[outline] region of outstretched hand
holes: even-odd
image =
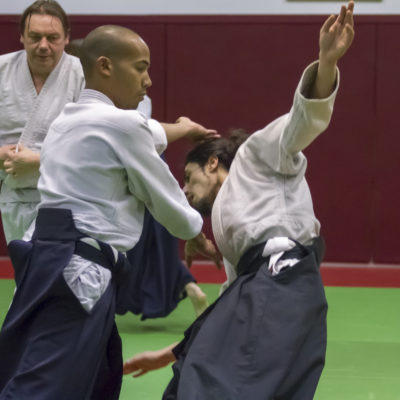
[[[350,1],[347,7],[342,5],[339,16],[331,15],[324,23],[320,31],[320,36],[319,43],[320,47],[319,58],[318,73],[311,91],[309,95],[310,98],[319,99],[328,97],[333,91],[336,85],[337,73],[337,62],[348,50],[354,38],[354,25],[353,16],[354,2]]]
[[[128,360],[123,364],[123,374],[128,374],[132,373],[132,377],[138,377],[143,375],[150,371],[154,370],[159,369],[166,366],[170,363],[175,361],[175,357],[172,351],[176,344],[171,345],[166,347],[166,348],[154,351],[146,351],[136,355]]]
[[[350,1],[347,6],[347,7],[343,5],[338,16],[332,15],[326,20],[321,29],[319,42],[320,50],[320,61],[324,61],[330,63],[336,63],[346,52],[352,43],[354,36],[354,23],[353,18],[354,2]]]
[[[221,137],[220,136],[215,129],[208,129],[184,116],[182,116],[177,119],[176,123],[180,124],[185,127],[187,133],[185,137],[194,142],[199,142],[208,139]]]
[[[218,269],[222,269],[222,258],[220,254],[214,245],[211,240],[207,239],[205,235],[202,232],[194,238],[185,242],[185,260],[186,264],[190,269],[194,256],[201,255],[213,261],[216,265]]]

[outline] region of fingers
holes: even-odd
[[[347,10],[346,15],[344,22],[346,25],[350,25],[352,28],[354,25],[353,13],[352,10]]]
[[[342,6],[339,18],[338,19],[340,24],[344,25],[349,24],[352,26],[354,25],[353,17],[354,5],[354,1],[349,1],[347,8],[346,6]]]
[[[3,165],[4,169],[4,170],[6,173],[15,177],[16,176],[16,172],[13,166],[13,164],[10,160],[6,160]]]
[[[214,261],[218,269],[221,270],[223,266],[222,261],[223,260],[219,257],[214,260]]]
[[[321,32],[326,33],[328,33],[331,27],[335,22],[336,20],[336,16],[334,15],[330,15],[324,23],[321,29]]]
[[[126,361],[123,365],[123,373],[124,375],[128,374],[132,372],[134,372],[135,369],[133,367],[130,363],[130,361]]]
[[[337,18],[336,22],[340,24],[343,24],[344,20],[346,16],[347,7],[343,5],[344,6],[341,6],[340,12]]]
[[[214,138],[218,138],[222,136],[219,134],[218,134],[217,130],[207,129],[207,134],[208,136]]]
[[[348,4],[347,10],[352,12],[353,14],[354,8],[354,1],[350,1]]]
[[[148,372],[148,369],[147,369],[142,366],[140,366],[140,363],[135,357],[131,359],[126,361],[123,365],[123,375],[125,375],[133,373],[134,378],[135,377],[140,376]]]
[[[142,369],[138,370],[139,371],[134,373],[133,372],[132,377],[136,378],[141,376],[147,373],[149,371],[145,370],[140,370]]]
[[[338,24],[343,25],[350,24],[352,27],[354,24],[353,18],[354,2],[350,0],[347,7],[343,5],[340,10],[340,12],[338,16],[332,15],[328,17],[328,18],[323,25],[321,29],[321,32],[327,33],[334,24]]]
[[[348,36],[348,41],[347,46],[351,46],[350,45],[354,37],[354,30],[352,26],[348,25],[346,25],[345,28],[346,32]]]

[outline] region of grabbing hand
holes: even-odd
[[[4,165],[4,169],[6,173],[16,178],[20,178],[24,176],[33,172],[38,173],[40,162],[40,157],[39,153],[35,152],[20,144],[18,147],[18,153],[15,148],[9,150],[5,158]]]
[[[4,145],[0,147],[0,169],[3,169],[4,167],[4,160],[8,158],[8,154],[14,152],[16,148],[16,145]]]
[[[185,259],[186,265],[190,268],[192,264],[193,259],[195,255],[201,255],[213,261],[216,265],[218,269],[222,269],[222,258],[220,254],[214,245],[211,240],[207,239],[204,233],[200,232],[196,237],[190,240],[186,241],[185,246]]]
[[[177,119],[176,123],[181,124],[184,129],[187,132],[186,135],[187,138],[194,142],[199,142],[208,139],[215,138],[219,138],[220,136],[217,131],[212,129],[208,129],[184,116],[182,116]]]
[[[350,1],[347,7],[343,5],[338,16],[332,15],[326,20],[321,29],[319,42],[320,50],[320,62],[336,63],[346,52],[352,43],[354,36],[354,23],[353,18],[354,2]]]

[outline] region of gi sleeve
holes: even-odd
[[[113,146],[126,170],[130,192],[144,203],[154,218],[166,228],[172,235],[185,240],[195,237],[201,230],[203,221],[199,213],[190,206],[177,181],[170,171],[168,166],[160,157],[155,148],[154,139],[162,131],[154,132],[159,128],[164,129],[156,121],[150,122],[138,113],[134,112],[129,132],[120,132],[119,142]]]
[[[273,170],[278,173],[289,175],[293,175],[297,174],[299,170],[303,168],[306,161],[305,157],[301,151],[304,149],[324,131],[329,124],[333,109],[333,105],[337,92],[339,84],[339,70],[337,73],[337,81],[335,89],[330,96],[324,99],[310,99],[306,97],[315,80],[318,67],[318,62],[313,62],[304,72],[295,93],[294,98],[293,105],[289,113],[278,118],[269,124],[264,128],[254,133],[245,144],[243,151],[255,157],[258,163],[265,163]]]

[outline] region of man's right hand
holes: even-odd
[[[0,146],[0,169],[4,169],[4,162],[8,157],[9,152],[11,152],[15,151],[16,147],[16,144],[11,144],[13,145],[6,145]]]
[[[186,241],[184,250],[185,254],[185,259],[186,265],[190,268],[192,264],[193,259],[195,255],[201,255],[213,261],[216,265],[218,269],[222,269],[222,257],[214,245],[211,240],[207,239],[204,233],[200,232],[197,236],[190,240]]]
[[[146,351],[136,355],[123,363],[123,374],[131,374],[135,378],[143,375],[150,371],[158,369],[166,366],[170,363],[175,361],[175,357],[172,350],[176,345],[175,343],[162,349],[153,351]]]

